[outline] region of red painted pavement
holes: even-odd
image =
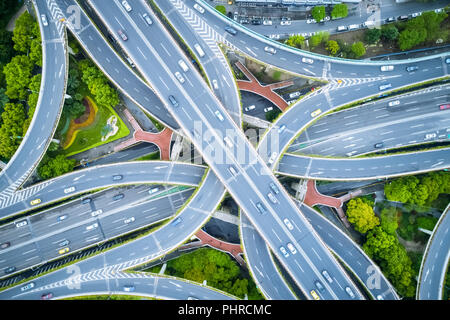
[[[247,77],[251,81],[241,80],[237,80],[238,85],[240,90],[248,91],[259,95],[267,99],[277,106],[283,112],[288,106],[287,102],[283,98],[273,91],[273,90],[278,88],[292,85],[294,81],[285,81],[273,84],[263,86],[248,70],[247,68],[238,61],[236,65]]]
[[[124,112],[128,120],[134,129],[135,130],[132,138],[125,141],[116,146],[113,150],[116,152],[123,149],[128,147],[138,142],[148,142],[153,143],[158,146],[160,152],[160,156],[161,160],[170,160],[170,144],[173,132],[170,128],[166,128],[162,131],[158,133],[152,133],[144,131],[137,122],[127,109],[125,109]]]

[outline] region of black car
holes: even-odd
[[[115,201],[122,199],[124,196],[125,195],[121,193],[116,195],[113,197],[114,202]]]
[[[16,267],[12,266],[10,267],[9,267],[5,269],[4,270],[5,274],[8,274],[14,272],[16,269]]]
[[[262,24],[261,20],[255,19],[254,18],[251,22],[251,24],[256,25],[261,25]]]
[[[81,201],[83,203],[81,204],[86,204],[91,202],[93,200],[90,198],[86,198]]]
[[[406,68],[407,72],[410,72],[418,70],[420,68],[417,66],[410,66]]]
[[[392,22],[396,21],[396,18],[394,17],[390,17],[386,19],[386,22]]]
[[[236,35],[237,33],[237,32],[234,28],[227,26],[226,28],[225,26],[225,31],[226,31],[232,35]]]
[[[173,95],[171,95],[167,98],[169,98],[169,100],[174,107],[178,107],[178,105],[179,105],[177,101]]]
[[[378,143],[373,146],[376,148],[382,148],[384,144],[381,142],[382,143]]]
[[[399,20],[403,21],[408,19],[408,16],[406,15],[402,15],[398,17],[398,21]]]
[[[10,246],[10,242],[5,242],[0,245],[0,249],[4,249]]]

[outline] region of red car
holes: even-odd
[[[120,29],[119,28],[118,33],[123,40],[126,41],[128,39],[125,33]]]
[[[450,109],[450,104],[445,104],[440,106],[440,110]]]
[[[52,298],[53,296],[53,294],[51,293],[46,293],[48,294],[44,294],[41,296],[41,300],[48,300]]]

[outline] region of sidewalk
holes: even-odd
[[[201,229],[194,235],[199,239],[199,241],[188,243],[178,248],[181,249],[187,249],[195,247],[208,246],[212,247],[219,250],[226,252],[232,255],[241,266],[245,267],[245,261],[242,257],[243,252],[241,246],[238,244],[234,244],[223,241],[213,237]]]

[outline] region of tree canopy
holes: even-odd
[[[23,131],[23,126],[25,119],[25,109],[21,103],[7,103],[4,108],[4,111],[1,116],[2,120],[2,125],[0,128],[0,155],[5,158],[11,158],[14,154],[20,144]]]
[[[339,18],[343,18],[347,16],[348,14],[348,8],[346,4],[336,4],[333,8],[331,14],[331,18],[334,19]]]
[[[372,207],[359,198],[355,198],[350,200],[347,204],[347,209],[346,213],[350,223],[354,224],[355,230],[361,233],[365,233],[372,229],[380,223],[378,217],[376,217]]]
[[[39,175],[42,179],[47,179],[62,175],[63,174],[72,171],[75,165],[76,161],[75,159],[67,159],[64,155],[60,154],[53,158],[46,155],[45,154],[44,158],[39,165],[37,170]]]
[[[362,56],[366,53],[366,50],[363,43],[360,40],[359,42],[353,43],[351,47],[351,51],[352,51],[356,58],[358,58]]]
[[[311,13],[312,17],[317,21],[315,22],[319,22],[324,19],[326,14],[325,13],[325,7],[323,6],[315,6],[311,11]]]

